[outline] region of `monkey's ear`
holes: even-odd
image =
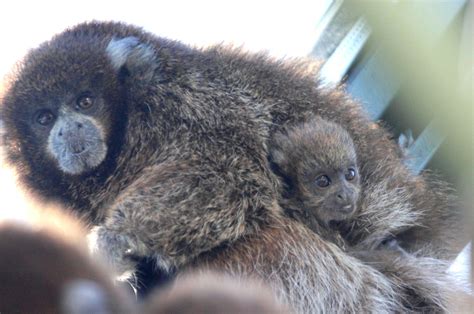
[[[286,163],[286,157],[284,153],[280,149],[276,148],[272,148],[270,151],[270,160],[281,168],[284,168]]]
[[[138,38],[134,37],[126,37],[119,39],[113,38],[109,43],[106,49],[107,54],[113,67],[118,73],[125,72],[136,79],[143,79],[147,80],[151,79],[158,64],[158,63],[155,51],[150,45],[140,42]]]
[[[295,187],[295,184],[291,173],[292,169],[290,167],[289,160],[284,151],[277,147],[274,147],[270,150],[269,155],[270,167],[274,173],[282,179],[285,184],[285,192],[287,196],[292,194]]]
[[[285,151],[287,151],[288,136],[284,133],[278,132],[276,132],[271,140],[269,152],[270,160],[281,168],[285,168],[285,167],[287,163],[287,157]]]

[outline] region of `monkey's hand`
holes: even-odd
[[[128,279],[134,274],[139,258],[147,254],[146,247],[135,238],[118,230],[111,229],[106,226],[99,226],[92,229],[88,236],[89,247],[93,255],[103,259],[112,267],[117,279],[121,281]]]

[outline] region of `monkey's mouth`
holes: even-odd
[[[340,208],[339,211],[343,214],[349,214],[353,212],[355,208],[356,207],[352,204],[347,204],[349,205],[346,205]]]
[[[342,220],[330,220],[328,224],[329,228],[336,230],[339,229],[339,228],[342,224]]]
[[[344,206],[335,208],[334,207],[327,211],[327,220],[326,220],[329,225],[336,224],[350,218],[354,213],[356,208],[355,204],[349,204]]]
[[[90,147],[85,145],[80,145],[76,146],[73,146],[68,148],[68,153],[75,156],[79,156],[87,153],[90,149]]]
[[[65,172],[71,174],[79,174],[92,169],[97,166],[102,162],[105,157],[106,151],[105,145],[101,147],[97,145],[93,146],[89,145],[84,145],[84,146],[65,149],[64,150],[57,160],[61,169]]]
[[[61,171],[69,175],[79,175],[84,174],[98,166],[105,159],[107,152],[107,146],[104,140],[104,135],[99,126],[92,120],[81,115],[77,114],[69,116],[59,117],[49,135],[47,148],[48,152],[56,161]]]

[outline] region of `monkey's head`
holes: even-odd
[[[293,128],[285,134],[277,134],[274,139],[271,150],[271,159],[276,165],[278,170],[285,179],[288,189],[285,193],[285,197],[299,205],[307,214],[315,215],[317,219],[325,225],[330,223],[344,220],[348,218],[355,212],[359,194],[360,186],[355,147],[349,134],[339,125],[316,117],[308,122]]]
[[[151,73],[155,68],[148,66],[155,55],[150,46],[139,44],[139,40],[131,34],[110,33],[114,25],[89,23],[64,32],[30,52],[19,66],[13,77],[12,83],[3,98],[0,110],[0,116],[4,123],[5,131],[4,143],[9,161],[19,169],[20,175],[27,185],[46,197],[59,195],[75,205],[80,204],[79,195],[90,195],[90,190],[98,189],[93,185],[105,180],[117,167],[117,156],[121,149],[127,124],[127,80],[143,78],[145,64]],[[137,29],[129,28],[129,32],[140,33]],[[89,182],[88,188],[83,182]],[[80,189],[74,185],[81,185]]]

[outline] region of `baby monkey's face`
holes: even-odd
[[[270,156],[273,162],[288,186],[286,199],[295,206],[299,207],[310,220],[316,219],[320,224],[328,226],[333,222],[338,222],[350,218],[355,211],[359,196],[360,184],[356,148],[350,134],[339,124],[325,120],[319,117],[315,117],[307,122],[289,129],[286,133],[276,134],[272,143]]]
[[[354,164],[336,169],[313,169],[305,172],[299,182],[299,190],[302,195],[300,195],[305,210],[311,215],[315,215],[317,219],[326,225],[347,219],[355,212],[360,190],[359,176],[358,169]]]

